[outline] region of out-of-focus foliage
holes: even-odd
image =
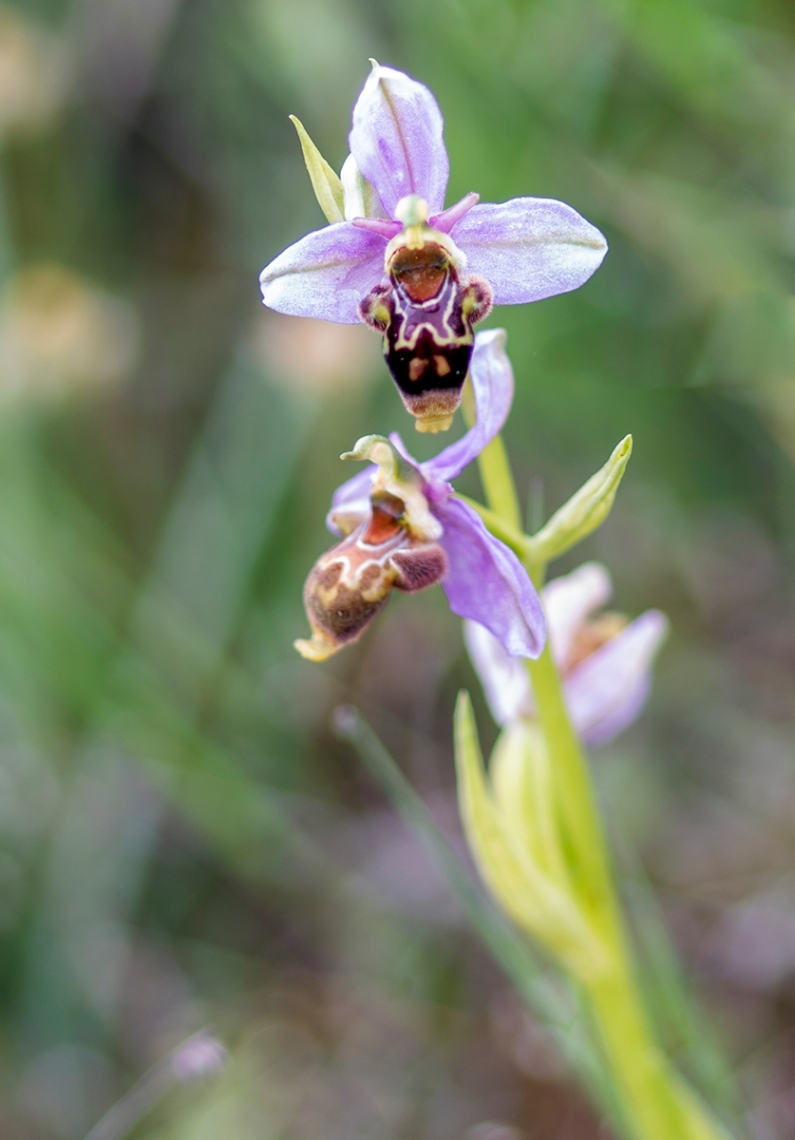
[[[395,600],[363,643],[321,667],[298,660],[290,643],[306,631],[300,584],[327,539],[322,523],[331,491],[347,473],[336,457],[366,432],[411,431],[369,331],[285,319],[259,310],[256,271],[291,240],[322,223],[288,113],[297,114],[325,156],[340,169],[351,107],[374,55],[432,86],[445,114],[453,201],[475,188],[489,201],[524,194],[564,198],[605,231],[612,247],[602,269],[581,292],[491,316],[507,329],[519,388],[506,439],[528,501],[555,510],[630,430],[636,446],[610,520],[579,555],[609,563],[622,609],[665,608],[674,627],[643,722],[593,759],[632,901],[638,876],[629,849],[639,848],[681,952],[737,1071],[755,1136],[783,1140],[795,1129],[795,1075],[791,1046],[795,965],[795,603],[795,8],[780,0],[30,0],[0,10],[0,1135],[11,1140],[72,1140],[84,1132],[150,1063],[190,1032],[212,1022],[233,1054],[219,1081],[168,1097],[139,1133],[171,1140],[365,1137],[490,1140],[598,1135],[548,1039],[485,954],[424,855],[327,722],[341,700],[363,707],[449,834],[456,835],[450,724],[455,689],[475,685],[441,592]],[[686,1054],[686,1027],[664,984],[666,960],[647,989],[672,1051]],[[474,472],[459,486],[478,494]]]

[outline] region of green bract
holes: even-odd
[[[609,948],[593,929],[573,898],[559,844],[560,829],[556,823],[550,785],[544,774],[548,763],[542,737],[530,725],[520,725],[502,734],[492,758],[492,779],[485,772],[470,697],[463,691],[457,701],[454,729],[460,811],[466,836],[483,878],[505,910],[518,925],[537,938],[579,978],[594,977],[609,969]]]
[[[617,446],[604,466],[583,485],[548,521],[528,542],[528,556],[535,564],[544,564],[561,555],[585,538],[603,522],[611,510],[616,493],[632,451],[632,435],[627,435]]]
[[[318,203],[329,223],[344,221],[344,193],[341,179],[322,155],[297,117],[291,115],[290,119],[295,127],[299,137],[305,162]]]

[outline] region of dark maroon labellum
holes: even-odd
[[[447,249],[433,240],[425,240],[421,245],[398,248],[389,265],[389,283],[378,286],[363,300],[360,309],[363,320],[384,334],[384,356],[407,409],[417,418],[419,430],[442,430],[448,426],[460,402],[474,342],[473,324],[487,315],[491,307],[491,292],[486,282],[474,277],[460,278]]]

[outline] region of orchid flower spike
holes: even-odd
[[[318,560],[305,583],[304,600],[313,638],[295,642],[298,652],[311,660],[323,660],[344,646],[356,641],[384,606],[393,588],[411,593],[441,581],[453,612],[483,625],[508,657],[538,657],[545,643],[546,629],[541,602],[528,576],[515,554],[487,530],[478,513],[455,495],[449,480],[456,477],[502,429],[513,398],[513,373],[504,349],[505,333],[501,329],[477,333],[470,369],[478,421],[463,437],[423,464],[412,459],[398,435],[363,437],[345,458],[370,460],[373,464],[337,489],[328,518],[329,528],[344,538]]]
[[[564,695],[573,724],[584,743],[594,746],[606,743],[638,718],[650,691],[652,662],[668,632],[668,618],[658,610],[649,610],[630,623],[621,615],[609,612],[593,616],[609,599],[613,590],[608,572],[600,563],[586,563],[570,574],[550,581],[542,591],[552,654],[562,675]],[[471,659],[480,678],[495,721],[502,726],[536,715],[527,671],[521,662],[507,656],[500,644],[482,623],[466,622],[465,639]]]
[[[415,416],[419,431],[446,431],[459,404],[474,341],[472,326],[487,315],[492,304],[524,304],[576,289],[599,267],[607,248],[603,235],[569,206],[556,200],[524,197],[497,204],[480,204],[477,192],[444,210],[449,164],[443,140],[443,119],[431,91],[401,72],[375,64],[354,107],[349,156],[338,179],[296,119],[306,161],[318,199],[331,225],[309,234],[285,250],[261,272],[263,303],[279,312],[345,323],[364,321],[383,334],[385,358],[408,411]]]

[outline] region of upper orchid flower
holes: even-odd
[[[570,207],[556,200],[523,197],[499,204],[480,204],[475,192],[444,211],[449,163],[443,140],[443,119],[431,91],[401,72],[375,64],[353,111],[350,152],[338,179],[296,120],[313,183],[330,226],[309,234],[283,252],[263,270],[260,278],[264,303],[279,312],[353,324],[363,320],[384,334],[384,354],[402,397],[421,431],[446,430],[459,403],[473,345],[472,324],[486,316],[492,304],[521,304],[577,289],[599,267],[607,248],[602,234]]]
[[[504,349],[505,333],[498,329],[477,334],[470,368],[477,414],[476,426],[430,461],[418,464],[408,455],[399,437],[365,436],[345,458],[366,459],[376,463],[341,486],[334,495],[328,519],[330,528],[345,537],[317,561],[307,580],[303,595],[313,637],[295,642],[303,656],[319,661],[358,639],[388,599],[392,588],[412,592],[441,581],[454,613],[478,622],[491,631],[502,651],[511,656],[537,657],[545,642],[545,623],[540,600],[524,568],[512,551],[487,530],[479,515],[455,495],[449,482],[498,434],[507,416],[513,396],[513,374]]]
[[[635,720],[644,706],[650,690],[652,661],[667,633],[668,619],[658,610],[649,610],[630,623],[616,612],[591,616],[608,601],[613,589],[607,569],[597,563],[586,563],[566,576],[550,581],[542,591],[552,654],[562,674],[564,694],[573,725],[584,743],[591,745],[605,744]],[[471,659],[479,675],[495,720],[503,726],[521,717],[531,717],[536,713],[528,675],[522,663],[507,657],[498,641],[480,623],[466,622],[465,638]]]

